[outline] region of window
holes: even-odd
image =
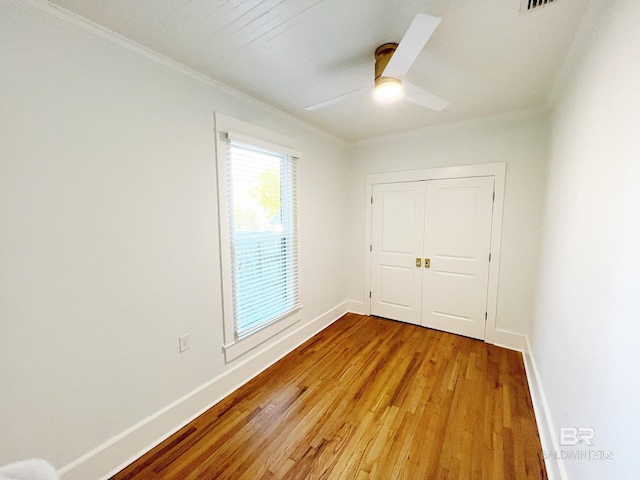
[[[298,298],[296,206],[296,160],[291,156],[266,150],[262,148],[231,140],[229,144],[227,171],[232,280],[235,337],[241,338],[280,319],[299,308]]]
[[[233,360],[299,320],[301,311],[297,257],[298,240],[297,231],[297,168],[299,153],[289,145],[295,142],[285,136],[217,114],[216,118],[222,279],[223,283],[223,296],[225,355],[227,361]]]

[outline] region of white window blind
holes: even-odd
[[[299,300],[297,256],[297,228],[296,175],[297,159],[289,155],[268,150],[262,147],[230,139],[227,149],[227,181],[233,300],[235,338],[242,338],[298,310]]]

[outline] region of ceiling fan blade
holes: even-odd
[[[427,14],[417,14],[398,46],[395,52],[389,61],[381,76],[403,79],[406,73],[422,50],[440,22],[441,18],[432,16]]]
[[[357,94],[365,90],[370,90],[371,86],[368,85],[354,90],[349,92],[315,104],[303,108],[308,111],[312,111],[318,109],[337,103]]]
[[[436,111],[441,111],[449,105],[449,102],[406,81],[403,81],[404,98],[412,102]]]

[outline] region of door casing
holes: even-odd
[[[364,306],[365,314],[371,314],[371,303],[370,299],[371,285],[371,261],[370,248],[372,240],[371,217],[372,211],[371,198],[374,184],[380,184],[458,178],[494,176],[495,198],[493,211],[491,240],[490,245],[491,261],[489,267],[489,273],[487,297],[487,317],[484,342],[501,345],[513,345],[513,333],[499,330],[496,324],[502,224],[506,170],[506,162],[491,163],[448,167],[375,174],[371,174],[366,176],[365,223],[365,277]]]

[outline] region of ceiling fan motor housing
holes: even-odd
[[[382,77],[382,74],[392,56],[395,52],[398,46],[398,43],[387,43],[378,47],[375,52],[375,86],[377,87],[380,83],[384,83],[384,79],[387,77]]]

